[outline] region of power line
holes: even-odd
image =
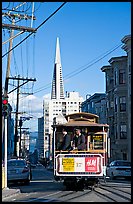
[[[82,66],[74,71],[73,71],[65,76],[64,79],[68,79],[73,77],[85,70],[92,66],[107,56],[113,52],[121,46],[122,46],[122,43],[120,43],[120,44],[116,46],[108,51],[101,55],[99,56],[102,56],[98,58],[98,57],[87,64],[89,66],[83,65],[85,66]],[[46,84],[47,85],[41,87],[34,92],[34,94],[42,91],[51,87],[52,83],[50,83]],[[22,99],[28,96],[24,96],[19,98]],[[83,69],[79,69],[83,67],[84,67]],[[70,77],[67,77],[68,76]]]
[[[45,20],[34,30],[36,31],[45,23],[54,15],[68,2],[65,2],[57,9]],[[34,33],[31,33],[27,36],[20,42],[7,52],[2,56],[2,58],[8,54],[10,52],[17,47],[28,38]]]
[[[107,56],[113,52],[121,46],[122,46],[122,43],[116,46],[114,47],[116,48],[111,49],[111,52],[110,50],[103,54],[105,55],[101,57],[94,61],[93,59],[89,64],[88,62],[87,66],[85,65],[80,68],[85,67],[82,69],[79,68],[74,71],[73,71],[65,76],[64,79],[68,79],[73,77],[85,70],[92,66]],[[50,82],[49,84],[48,84],[44,86],[39,89],[38,89],[33,93],[36,93],[44,90],[50,88],[51,84]],[[70,77],[67,77],[68,76]]]
[[[78,74],[92,66],[107,56],[117,49],[121,46],[122,46],[122,43],[115,48],[106,54],[102,57],[98,59],[97,60],[86,67],[80,70],[76,73],[75,73],[67,78],[68,79]]]

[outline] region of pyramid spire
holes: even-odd
[[[62,68],[61,64],[60,51],[59,43],[59,39],[57,36],[56,46],[55,61],[54,70],[53,77],[52,86],[51,99],[64,99],[64,87],[62,73]]]
[[[55,64],[58,64],[56,63],[61,64],[60,52],[59,39],[57,36],[56,49],[55,62]]]

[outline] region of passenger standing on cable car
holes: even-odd
[[[82,134],[80,129],[75,129],[75,136],[73,138],[73,150],[85,150],[86,149],[85,140],[85,136]]]
[[[60,147],[59,146],[59,150],[65,151],[66,150],[70,150],[71,144],[71,137],[70,136],[65,129],[62,130],[63,136],[63,141]]]

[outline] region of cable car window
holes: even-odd
[[[93,148],[94,149],[103,149],[103,135],[102,134],[100,135],[93,135],[91,136],[91,140],[90,141]]]

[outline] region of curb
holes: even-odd
[[[8,197],[8,198],[14,196],[16,194],[20,193],[20,189],[13,189],[6,188],[2,189],[2,200]]]

